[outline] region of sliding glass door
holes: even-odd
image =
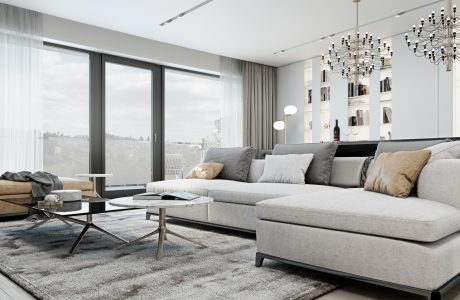
[[[105,173],[113,174],[113,177],[106,178],[104,195],[108,197],[136,193],[145,189],[145,184],[152,181],[161,179],[161,122],[162,109],[161,104],[161,68],[152,64],[116,57],[103,55],[102,59],[103,69],[103,108],[105,119],[104,126],[104,165]]]

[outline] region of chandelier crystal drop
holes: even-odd
[[[384,68],[393,54],[391,47],[379,37],[375,40],[372,35],[367,32],[361,35],[359,31],[359,12],[358,5],[361,0],[353,0],[356,5],[356,23],[354,35],[349,33],[346,37],[342,36],[340,45],[336,45],[332,43],[327,54],[322,54],[322,59],[323,63],[327,63],[331,71],[335,73],[341,73],[342,77],[346,79],[353,79],[357,81],[361,78],[369,77],[375,70]]]
[[[446,70],[451,71],[455,61],[459,59],[459,54],[457,50],[457,31],[459,27],[459,20],[456,15],[456,5],[452,6],[452,0],[446,0],[446,12],[443,6],[439,15],[436,15],[434,11],[428,15],[427,21],[423,18],[421,18],[419,26],[413,25],[412,32],[416,40],[413,43],[409,38],[409,34],[405,33],[405,38],[408,48],[418,57],[424,57],[432,63],[437,65],[441,63],[446,64]]]

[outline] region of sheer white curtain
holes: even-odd
[[[222,132],[221,147],[234,147],[243,145],[243,87],[242,66],[242,62],[238,60],[226,57],[220,57],[220,77],[223,100],[223,107],[221,128]]]
[[[0,175],[6,171],[19,171],[23,170],[34,171],[42,169],[43,164],[42,145],[41,116],[42,104],[41,106],[40,74],[42,39],[42,17],[39,13],[0,3]]]

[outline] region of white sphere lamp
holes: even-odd
[[[291,116],[297,113],[297,107],[293,105],[289,105],[284,107],[284,114],[287,116]]]
[[[273,126],[275,130],[284,130],[285,128],[285,122],[283,121],[278,121],[274,122]]]

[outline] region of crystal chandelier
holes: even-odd
[[[359,12],[358,5],[361,0],[353,0],[353,3],[356,3],[356,22],[355,31],[353,35],[349,33],[346,37],[342,35],[341,44],[337,47],[333,42],[327,55],[322,54],[322,59],[323,63],[327,62],[332,72],[337,73],[341,73],[343,78],[348,79],[353,79],[357,81],[361,78],[369,77],[374,70],[384,68],[387,59],[391,58],[393,54],[391,47],[384,42],[382,43],[380,36],[376,42],[371,34],[367,33],[360,35],[359,30]]]
[[[456,31],[459,27],[459,23],[456,15],[456,6],[452,6],[452,0],[446,0],[446,13],[443,6],[439,16],[436,16],[434,11],[428,15],[428,21],[426,22],[424,18],[421,18],[420,25],[417,27],[413,24],[412,32],[416,39],[413,44],[409,38],[409,34],[407,32],[405,35],[406,42],[409,49],[418,57],[424,57],[436,65],[442,63],[446,64],[446,70],[451,72],[454,60],[459,59],[457,51],[456,41],[457,35]]]

